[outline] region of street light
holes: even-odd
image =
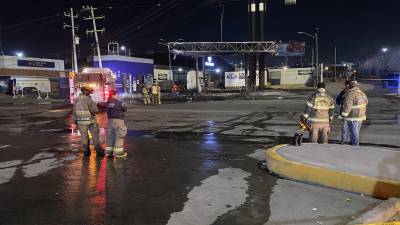
[[[121,46],[120,48],[123,52],[124,50],[125,52],[126,48],[125,46]]]
[[[184,70],[181,68],[179,68],[178,71],[181,72]]]
[[[24,53],[22,52],[18,52],[17,51],[16,56],[20,58],[24,57]]]
[[[385,53],[389,50],[388,48],[384,47],[383,49],[382,47],[382,52]]]
[[[316,30],[315,35],[312,35],[308,33],[304,32],[298,32],[298,34],[302,34],[310,37],[314,39],[316,43],[316,64],[317,78],[318,80],[319,70],[319,51],[318,40],[318,36],[319,28],[316,28]]]
[[[221,69],[217,68],[216,71],[216,73],[220,73],[221,71]]]

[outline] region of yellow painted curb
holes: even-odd
[[[278,145],[266,150],[266,154],[267,166],[270,171],[277,174],[292,179],[312,183],[347,191],[361,193],[382,199],[386,199],[392,197],[400,197],[400,182],[389,180],[383,180],[375,178],[326,168],[290,161],[283,157],[278,152],[279,149],[288,145]]]
[[[361,224],[356,224],[359,225],[400,225],[400,222],[384,222],[382,223],[375,223]]]

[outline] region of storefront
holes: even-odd
[[[64,60],[59,60],[27,57],[7,56],[0,56],[0,79],[3,92],[10,92],[13,88],[17,91],[32,90],[57,94],[60,92],[60,80],[65,79]]]

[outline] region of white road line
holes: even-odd
[[[12,160],[14,161],[9,161],[0,163],[0,168],[4,168],[2,169],[0,169],[0,184],[6,183],[10,181],[14,176],[16,172],[17,168],[18,167],[13,167],[22,163],[24,161],[20,160]]]
[[[64,160],[63,159],[59,160],[59,159],[52,158],[50,159],[46,159],[42,160],[38,163],[26,165],[22,167],[24,173],[24,177],[34,177],[42,174],[52,169],[62,166],[62,164]]]
[[[0,149],[4,149],[10,147],[12,145],[0,145]]]
[[[34,161],[39,159],[50,158],[54,157],[56,155],[53,153],[49,153],[43,152],[45,153],[39,153],[37,154],[32,158],[28,161],[25,163],[30,163]]]
[[[245,179],[249,177],[251,174],[243,170],[236,168],[227,168],[223,169],[220,169],[218,174],[210,177],[202,181],[202,184],[189,192],[188,197],[189,200],[184,204],[184,209],[180,212],[172,213],[167,225],[210,225],[220,216],[244,204],[248,195],[247,193],[249,184]]]

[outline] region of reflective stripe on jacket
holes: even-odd
[[[76,100],[73,106],[73,114],[77,123],[77,124],[88,125],[95,123],[96,123],[96,119],[95,115],[99,112],[99,110],[96,105],[91,98],[91,97],[81,93],[77,99]]]
[[[362,121],[366,120],[366,110],[368,103],[368,99],[365,93],[361,91],[358,87],[354,87],[347,92],[344,100],[342,113],[340,114],[348,121]]]
[[[335,105],[333,98],[327,94],[325,89],[321,88],[320,88],[313,94],[307,99],[305,110],[302,116],[304,118],[308,120],[309,122],[314,123],[329,123],[329,121],[333,119],[333,116]]]
[[[160,86],[158,85],[153,85],[151,88],[152,95],[153,94],[159,94],[161,90]]]

